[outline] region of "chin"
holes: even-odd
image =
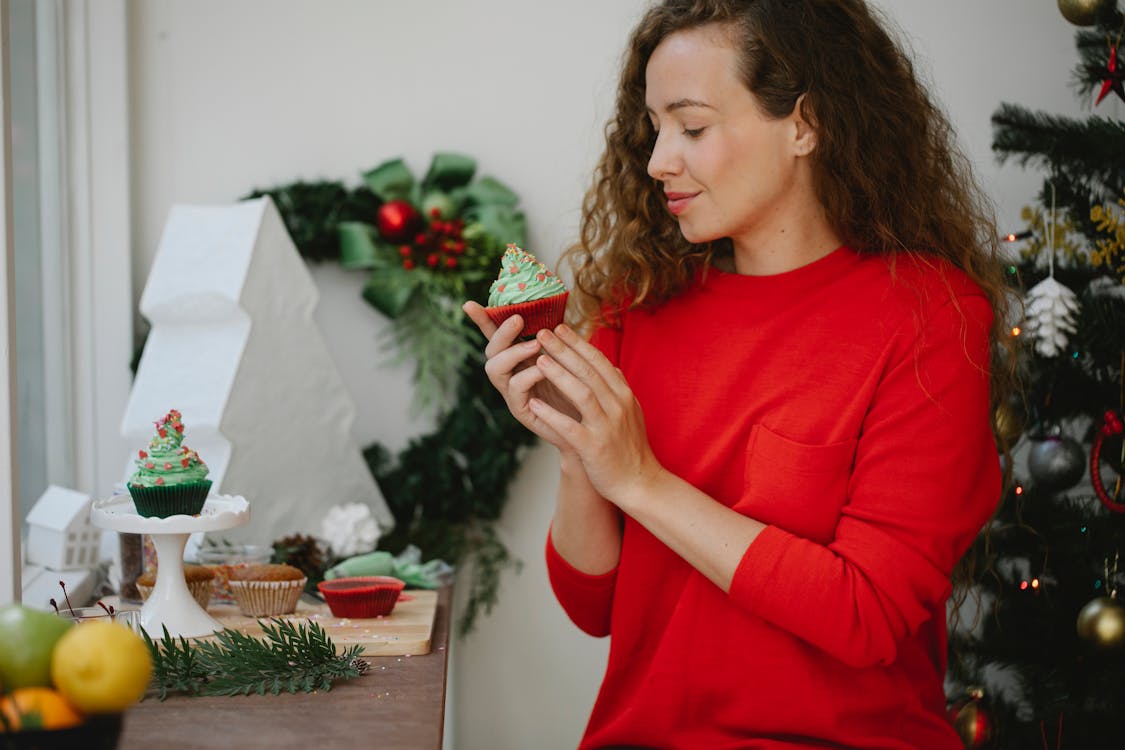
[[[693,244],[700,244],[709,242],[720,239],[727,235],[714,231],[706,231],[705,229],[684,220],[680,220],[679,225],[680,231],[685,240]]]

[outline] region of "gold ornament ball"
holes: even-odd
[[[999,404],[994,413],[994,426],[997,436],[1006,444],[1010,445],[1014,444],[1024,430],[1024,421],[1019,410],[1009,404]]]
[[[1077,634],[1101,650],[1116,650],[1125,645],[1125,607],[1113,597],[1103,596],[1094,599],[1085,605],[1080,612],[1077,621]]]
[[[987,709],[977,700],[971,700],[958,708],[954,713],[953,719],[954,727],[967,749],[986,748],[992,739],[992,719]]]
[[[1066,20],[1078,26],[1089,26],[1094,25],[1104,9],[1117,0],[1058,0],[1059,10]]]

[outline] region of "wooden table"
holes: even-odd
[[[315,750],[374,748],[381,750],[440,750],[442,743],[450,622],[450,587],[440,589],[429,655],[372,657],[368,673],[358,678],[336,682],[330,692],[236,697],[172,697],[163,702],[150,697],[127,712],[118,750],[214,750],[218,748],[308,748]]]

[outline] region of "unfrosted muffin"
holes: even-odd
[[[185,564],[183,567],[185,580],[189,590],[200,606],[206,609],[210,602],[214,588],[213,583],[215,572],[210,568],[201,565]],[[135,582],[143,602],[148,599],[155,585],[156,575],[155,571],[145,571]]]
[[[307,579],[304,573],[297,568],[286,564],[257,564],[231,570],[229,580],[231,590],[242,614],[253,617],[265,617],[293,613]]]
[[[521,315],[524,321],[521,337],[530,337],[543,328],[553,328],[562,322],[569,293],[561,279],[530,253],[513,244],[509,244],[502,258],[497,278],[490,287],[488,305],[485,309],[491,320],[498,326],[515,313]]]

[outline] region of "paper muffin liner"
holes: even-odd
[[[349,618],[360,619],[386,616],[393,610],[405,585],[401,579],[385,576],[372,576],[335,579],[321,582],[317,587],[333,615],[340,618]]]
[[[196,515],[200,513],[205,503],[213,482],[210,479],[174,485],[169,485],[150,487],[142,487],[129,484],[128,489],[136,507],[138,514],[144,517],[154,517],[165,518],[175,515]]]
[[[187,581],[187,586],[196,602],[204,609],[208,608],[214,589],[214,585],[212,579],[195,581]],[[154,587],[138,583],[137,582],[136,587],[140,595],[142,601],[147,601]]]
[[[265,617],[293,613],[308,578],[303,577],[299,579],[280,581],[229,580],[229,585],[242,614],[251,617]]]
[[[549,297],[534,301],[494,307],[486,307],[485,311],[493,322],[498,326],[515,313],[521,315],[525,321],[520,337],[533,337],[540,329],[551,329],[563,322],[569,291]]]

